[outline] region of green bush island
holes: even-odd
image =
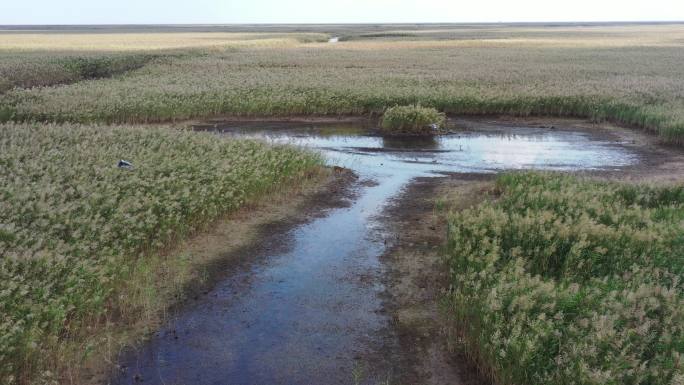
[[[397,106],[388,108],[383,115],[381,125],[384,132],[398,134],[432,134],[437,133],[445,127],[446,121],[446,117],[444,113],[440,113],[436,109],[428,107],[422,107],[419,105],[411,105],[407,106]]]

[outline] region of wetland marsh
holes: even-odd
[[[684,313],[681,261],[683,210],[684,28],[683,24],[457,25],[377,25],[96,27],[2,28],[0,35],[0,167],[0,382],[9,384],[176,383],[532,384],[567,383],[681,384]],[[403,106],[419,107],[428,118],[413,125],[445,124],[438,135],[394,136],[380,129],[384,112],[394,109],[400,129],[407,114]],[[417,297],[434,312],[427,319],[413,318],[406,301]],[[423,345],[450,347],[422,352]],[[201,248],[203,235],[214,241]]]

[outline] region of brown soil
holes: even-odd
[[[490,186],[494,176],[478,174],[454,174],[444,178],[418,178],[401,193],[387,210],[383,219],[392,236],[388,250],[383,258],[388,270],[385,284],[388,292],[387,309],[399,334],[400,342],[408,364],[413,366],[409,372],[413,378],[403,378],[401,383],[410,384],[441,385],[445,384],[462,385],[480,385],[489,383],[463,355],[455,341],[455,331],[440,304],[448,286],[448,272],[440,258],[440,250],[446,239],[446,219],[434,208],[437,201],[456,203],[452,208],[457,210],[479,203],[482,190]]]

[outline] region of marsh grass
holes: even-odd
[[[60,380],[52,370],[59,360],[60,349],[88,334],[88,328],[121,312],[121,298],[131,295],[128,279],[145,276],[145,258],[226,213],[235,210],[281,183],[305,177],[311,169],[320,165],[320,157],[287,147],[271,147],[255,141],[223,140],[211,135],[161,128],[10,124],[0,126],[0,359],[0,381],[4,384],[47,383]],[[116,165],[119,159],[131,160],[135,166],[133,170],[118,169]]]
[[[112,34],[105,36],[84,33],[70,36],[63,42],[50,34],[8,38],[0,64],[0,73],[11,56],[27,67],[64,54],[65,46],[81,55],[108,52],[147,54],[166,54],[170,46],[179,54],[161,62],[151,61],[142,68],[114,77],[78,82],[66,86],[10,90],[0,97],[1,120],[31,121],[132,123],[163,122],[222,116],[363,115],[380,116],[389,106],[418,104],[450,114],[578,117],[624,124],[650,130],[669,143],[682,143],[684,135],[683,53],[684,25],[634,25],[620,26],[546,28],[516,27],[456,27],[410,32],[414,37],[377,38],[332,44],[318,43],[325,35],[307,34],[142,34],[136,35]],[[402,30],[388,30],[392,34],[401,34]],[[16,81],[11,76],[4,83]]]
[[[434,134],[444,129],[446,122],[446,115],[433,108],[425,107],[418,105],[412,105],[410,106],[396,106],[388,108],[384,113],[382,117],[381,126],[384,131],[391,134]]]
[[[155,57],[151,55],[126,55],[128,56],[108,57],[109,56],[95,57],[79,56],[66,58],[59,60],[60,65],[73,74],[77,79],[82,80],[102,78],[124,73],[131,70],[140,68]]]
[[[447,258],[452,276],[451,310],[456,316],[467,350],[498,384],[681,384],[684,379],[681,357],[684,352],[684,290],[682,286],[684,245],[684,186],[653,187],[599,182],[551,174],[522,173],[505,175],[498,179],[492,201],[449,215]]]
[[[314,33],[290,33],[286,34],[270,33],[97,33],[93,34],[81,33],[0,33],[0,53],[0,93],[16,88],[28,88],[69,84],[84,80],[109,77],[140,68],[155,59],[178,58],[187,55],[202,56],[207,54],[197,49],[213,49],[232,50],[241,47],[269,47],[299,43],[309,43],[325,41],[327,35]]]
[[[120,53],[104,54],[73,54],[57,54],[53,56],[17,55],[11,55],[0,60],[0,93],[6,92],[14,88],[28,88],[69,84],[85,80],[110,77],[123,74],[129,71],[138,69],[156,59],[160,60],[162,56],[155,54],[124,54]],[[6,121],[10,120],[0,112],[0,121]]]

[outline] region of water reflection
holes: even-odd
[[[472,130],[459,132],[448,135],[420,137],[395,137],[381,136],[364,126],[339,124],[333,125],[316,125],[276,124],[261,126],[256,124],[248,127],[242,125],[229,127],[224,130],[227,135],[255,138],[278,144],[290,144],[318,150],[324,153],[330,163],[351,168],[361,173],[369,173],[377,175],[380,169],[392,169],[394,173],[425,175],[443,172],[493,172],[510,169],[544,169],[565,171],[583,169],[608,169],[627,166],[638,161],[635,154],[616,144],[593,136],[588,133],[537,128],[486,130],[482,131]]]
[[[386,150],[439,150],[440,144],[437,136],[386,136],[382,138],[382,148]]]

